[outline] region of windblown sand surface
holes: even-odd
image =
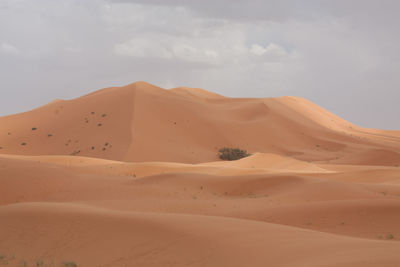
[[[400,132],[360,128],[301,98],[291,97],[256,99],[232,99],[203,90],[183,87],[167,90],[142,82],[122,87],[104,89],[70,101],[59,100],[29,112],[0,118],[0,266],[130,266],[394,266],[400,266]],[[248,150],[252,155],[237,161],[220,161],[216,153],[220,147],[238,147]]]

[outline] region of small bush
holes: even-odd
[[[70,154],[70,155],[74,156],[79,154],[81,151],[80,150],[76,150],[74,151]]]
[[[219,158],[223,160],[229,160],[227,161],[237,160],[251,155],[252,154],[248,154],[246,150],[244,150],[237,148],[228,148],[224,147],[224,148],[219,149]]]
[[[392,233],[388,233],[386,236],[386,239],[394,239],[394,235]]]
[[[63,261],[63,265],[66,267],[77,267],[77,264],[74,262],[65,261],[64,263]]]
[[[33,131],[37,130],[37,128],[35,127],[33,127],[32,130]]]

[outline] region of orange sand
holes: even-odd
[[[291,97],[257,99],[229,98],[203,90],[183,87],[166,90],[141,81],[124,87],[107,88],[73,100],[59,100],[28,112],[0,118],[0,266],[67,266],[69,260],[79,266],[368,266],[400,266],[400,132],[360,128],[301,98]],[[253,154],[249,157],[232,162],[218,161],[217,152],[220,147],[240,147]]]

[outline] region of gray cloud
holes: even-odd
[[[349,0],[345,1],[312,0],[308,1],[280,1],[252,0],[248,1],[136,0],[93,0],[89,1],[67,0],[54,1],[48,0],[2,0],[0,7],[0,115],[18,112],[38,106],[57,98],[72,98],[103,87],[126,84],[138,80],[145,80],[165,87],[186,86],[201,87],[229,96],[264,97],[286,95],[295,95],[307,98],[343,117],[362,126],[400,129],[397,118],[400,108],[395,101],[400,97],[400,78],[397,74],[400,64],[398,48],[400,41],[398,32],[400,21],[396,13],[400,6],[398,1]]]

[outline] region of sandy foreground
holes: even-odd
[[[123,87],[107,88],[73,100],[58,100],[32,111],[0,118],[0,266],[206,266],[400,266],[400,132],[361,128],[342,119],[304,99],[296,97],[268,98],[229,98],[199,89],[184,87],[166,90],[144,82],[139,82]],[[253,155],[237,161],[220,161],[216,154],[220,147],[241,147]]]

